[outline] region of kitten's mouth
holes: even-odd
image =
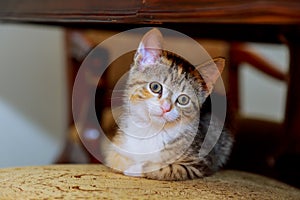
[[[164,122],[164,123],[168,123],[176,121],[176,119],[177,118],[171,117],[166,113],[161,113],[163,114],[155,115],[151,115],[152,120],[153,118],[157,118],[155,119],[160,120]]]
[[[151,114],[150,117],[151,120],[158,121],[166,121],[165,116],[164,118],[164,114]]]

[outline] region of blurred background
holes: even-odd
[[[20,25],[0,24],[0,131],[0,167],[7,167],[27,165],[35,165],[48,164],[53,162],[62,149],[67,129],[68,123],[69,102],[67,100],[67,84],[65,44],[64,39],[64,31],[58,28]]]
[[[70,108],[71,104],[70,97],[72,86],[69,78],[75,75],[70,75],[70,67],[75,63],[70,61],[70,54],[75,55],[76,64],[80,66],[82,60],[90,48],[111,35],[116,33],[112,32],[98,31],[92,34],[87,34],[87,39],[81,34],[68,34],[66,30],[52,26],[6,24],[0,23],[0,131],[0,167],[8,167],[32,165],[41,165],[66,162],[66,151],[74,150],[71,162],[88,162],[88,160],[80,158],[86,156],[82,146],[70,147],[69,138],[70,132],[75,132],[70,128],[71,114]],[[285,82],[271,78],[247,63],[241,63],[238,69],[239,115],[246,118],[255,119],[270,122],[270,126],[283,123],[284,118],[287,87]],[[271,44],[247,43],[247,48],[264,58],[283,74],[288,71],[289,59],[288,49],[285,45]],[[252,154],[258,154],[264,147],[263,145],[277,137],[269,133],[263,136],[251,131],[255,137],[250,139],[248,146],[242,143],[237,145],[246,147],[252,151],[241,155],[237,153],[234,154],[239,163],[248,165],[246,157]],[[231,44],[221,41],[198,40],[211,55],[228,57]],[[274,158],[268,154],[263,159],[269,167],[274,165]],[[260,169],[261,165],[256,160],[247,159]],[[248,169],[243,166],[237,167],[235,159],[231,167],[241,169]],[[259,143],[252,142],[261,137],[265,137]],[[107,75],[114,78],[115,74],[111,73]],[[236,152],[244,153],[242,151],[236,150]],[[227,81],[225,72],[224,80]],[[72,135],[73,141],[76,136]]]

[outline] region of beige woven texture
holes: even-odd
[[[282,199],[300,199],[300,190],[268,178],[243,172],[233,171],[221,171],[214,175],[203,179],[175,182],[160,181],[129,177],[114,172],[102,165],[52,165],[48,166],[0,169],[0,199],[160,199],[207,199],[211,200],[216,199]]]

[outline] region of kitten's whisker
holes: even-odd
[[[123,99],[125,97],[109,97],[111,98],[107,98],[110,99]]]
[[[109,90],[109,91],[114,93],[119,92],[125,92],[127,90],[119,90],[113,89],[115,90]]]

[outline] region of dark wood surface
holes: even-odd
[[[32,21],[45,23],[49,22],[82,23],[90,22],[95,23],[127,23],[150,24],[175,23],[203,23],[248,24],[300,24],[300,1],[294,0],[254,0],[250,1],[238,0],[231,1],[227,0],[197,0],[166,0],[162,1],[158,0],[92,0],[86,1],[72,0],[8,0],[4,1],[0,1],[0,19],[22,21]]]

